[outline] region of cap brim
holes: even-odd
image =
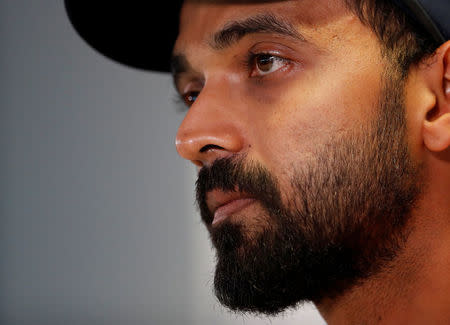
[[[123,64],[140,69],[166,72],[170,72],[170,62],[171,52],[178,33],[179,23],[179,14],[183,0],[165,0],[166,4],[159,2],[152,6],[150,1],[118,2],[107,0],[102,1],[82,0],[65,0],[65,5],[70,21],[81,37],[92,47],[107,57]]]
[[[95,49],[107,57],[123,64],[140,69],[164,72],[170,72],[170,62],[171,54],[179,29],[179,15],[183,0],[167,0],[151,7],[150,1],[117,2],[109,0],[65,0],[65,5],[70,21],[83,39]],[[450,19],[447,18],[450,12],[450,0],[393,0],[401,7],[438,42],[443,42],[450,37]],[[280,1],[284,0],[226,0],[226,2],[257,2]]]

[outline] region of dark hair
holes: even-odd
[[[345,0],[348,7],[358,16],[362,23],[370,27],[378,38],[381,44],[382,52],[383,57],[390,63],[395,70],[400,73],[403,79],[406,78],[409,69],[412,65],[417,64],[426,58],[431,56],[440,45],[420,26],[412,21],[409,15],[390,0]]]

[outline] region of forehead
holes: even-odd
[[[174,48],[174,52],[194,46],[205,46],[214,33],[224,28],[226,24],[232,21],[241,21],[253,16],[260,14],[272,14],[278,18],[295,26],[301,26],[303,31],[306,35],[310,32],[313,33],[322,27],[326,26],[330,32],[333,25],[345,16],[353,16],[346,7],[342,1],[316,0],[280,0],[276,1],[248,0],[239,1],[191,0],[187,0],[183,5],[180,18],[180,28],[178,38]],[[320,32],[324,35],[324,29]]]

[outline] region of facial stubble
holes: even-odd
[[[233,156],[215,161],[211,166],[202,168],[197,181],[197,200],[202,218],[210,232],[211,239],[216,251],[217,262],[214,281],[215,294],[222,304],[235,311],[259,313],[270,315],[276,314],[305,301],[319,302],[323,299],[337,297],[388,266],[401,251],[408,236],[408,221],[421,190],[420,169],[413,161],[408,150],[401,81],[389,75],[386,79],[376,111],[377,117],[367,126],[352,131],[318,147],[310,159],[302,162],[296,168],[289,187],[280,188],[278,180],[263,166],[245,156]],[[257,232],[249,236],[250,231],[245,222],[233,222],[226,220],[215,227],[211,227],[212,215],[206,203],[206,194],[213,189],[244,192],[257,199],[265,213]]]

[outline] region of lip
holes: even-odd
[[[245,199],[241,199],[233,200],[221,206],[215,210],[214,214],[214,218],[212,222],[213,226],[224,220],[229,216],[243,209],[254,202],[256,200],[252,198],[243,198]]]
[[[207,194],[207,202],[208,206],[214,217],[212,222],[212,226],[224,220],[229,216],[243,209],[254,202],[255,200],[254,198],[244,193],[238,192],[225,192],[214,190]]]

